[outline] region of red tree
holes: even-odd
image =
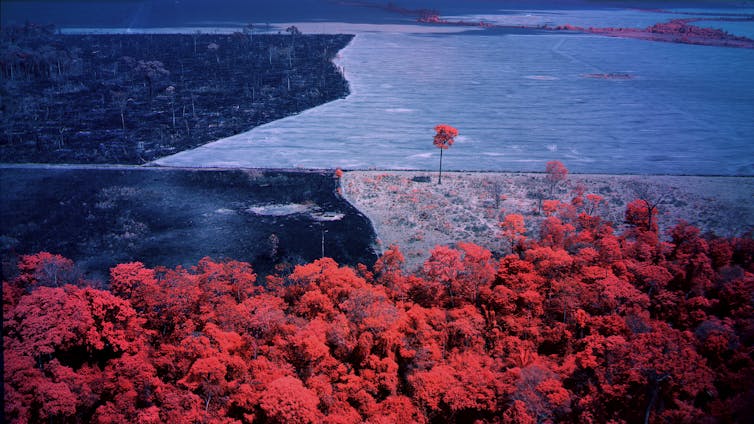
[[[633,226],[642,231],[658,232],[658,227],[656,217],[658,212],[656,208],[649,208],[646,201],[637,199],[627,205],[625,215],[626,222],[630,225]]]
[[[550,188],[550,196],[552,196],[554,190],[558,185],[566,180],[568,172],[568,170],[561,161],[554,160],[546,163],[546,179],[549,184]]]
[[[314,423],[321,421],[321,414],[317,409],[318,400],[317,396],[305,387],[299,379],[292,377],[282,377],[271,382],[260,400],[260,405],[266,416],[272,423]]]
[[[443,151],[449,148],[454,143],[455,139],[458,135],[458,130],[450,125],[444,124],[440,124],[435,127],[436,135],[435,134],[433,144],[440,149],[441,154],[440,161],[440,166],[438,184],[441,184],[442,170],[442,163]]]
[[[71,260],[55,254],[51,254],[47,252],[40,252],[33,255],[27,255],[21,256],[18,266],[20,272],[19,281],[28,287],[35,286],[61,287],[67,284],[77,284],[80,276],[74,264]]]
[[[499,225],[502,229],[501,236],[509,240],[511,253],[513,252],[515,247],[525,240],[525,235],[526,230],[523,216],[519,214],[508,214]]]

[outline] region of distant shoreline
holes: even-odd
[[[643,28],[625,27],[585,27],[567,24],[555,25],[518,25],[496,24],[483,21],[467,20],[454,20],[443,18],[435,10],[415,11],[419,13],[418,22],[431,25],[461,26],[466,27],[478,27],[484,29],[513,29],[539,31],[564,31],[591,34],[602,36],[681,44],[688,44],[709,46],[754,49],[754,40],[747,37],[734,35],[722,30],[700,27],[692,24],[699,21],[724,22],[754,22],[754,14],[741,14],[737,16],[718,16],[713,13],[694,13],[674,12],[663,9],[656,10],[646,10],[646,13],[660,12],[696,16],[689,18],[679,18],[664,22],[657,23],[651,26]]]

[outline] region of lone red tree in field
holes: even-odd
[[[549,184],[550,188],[550,196],[552,197],[553,192],[556,187],[567,178],[568,170],[560,161],[555,160],[547,162],[546,167],[546,179]]]
[[[434,137],[434,145],[439,148],[441,153],[439,175],[438,184],[441,184],[442,170],[442,161],[443,151],[449,148],[454,142],[458,134],[458,130],[450,125],[444,124],[440,124],[435,127],[436,134]]]

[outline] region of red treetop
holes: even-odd
[[[458,130],[450,125],[444,124],[440,124],[435,127],[436,134],[434,138],[434,145],[441,149],[447,149],[454,143],[455,139],[458,135]]]
[[[568,173],[568,169],[564,165],[562,162],[556,160],[547,162],[546,167],[546,177],[549,182],[556,184],[566,179]]]

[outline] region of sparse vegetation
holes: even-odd
[[[473,242],[495,251],[508,251],[508,240],[500,237],[499,223],[509,214],[519,214],[525,219],[528,235],[538,234],[540,224],[549,215],[547,204],[555,212],[570,204],[573,198],[580,197],[583,204],[579,207],[614,223],[619,230],[624,225],[626,205],[637,198],[636,187],[646,186],[650,193],[666,193],[653,224],[666,229],[682,218],[704,230],[730,236],[751,231],[754,224],[754,211],[746,196],[754,190],[754,179],[729,177],[629,176],[589,175],[569,174],[567,181],[561,181],[550,198],[547,174],[450,172],[444,175],[442,185],[428,184],[430,172],[355,171],[345,173],[342,184],[345,197],[370,218],[385,245],[397,244],[403,249],[409,270],[418,267],[436,244],[450,244],[460,239]]]

